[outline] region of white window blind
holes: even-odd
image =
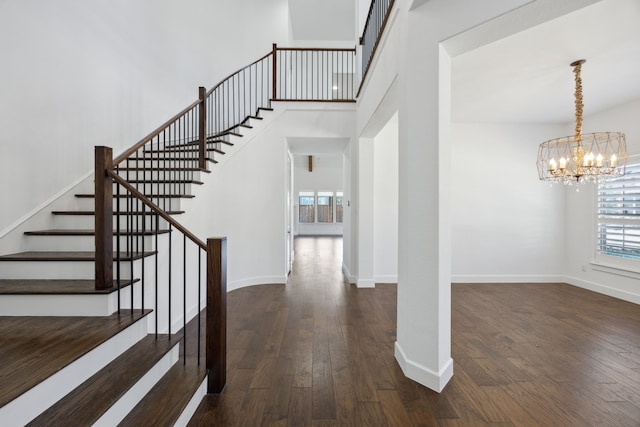
[[[599,254],[632,259],[640,259],[640,164],[638,165],[628,165],[624,176],[604,182],[598,183],[598,205],[597,250]]]

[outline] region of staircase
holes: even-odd
[[[106,425],[186,425],[206,390],[206,370],[203,362],[204,348],[197,344],[205,329],[203,316],[196,317],[175,333],[160,333],[153,310],[140,308],[142,260],[150,264],[169,243],[173,230],[166,222],[155,229],[151,227],[124,230],[114,238],[114,247],[122,247],[118,264],[114,263],[114,277],[122,276],[119,286],[104,290],[96,289],[95,272],[95,196],[85,182],[73,196],[75,209],[51,211],[51,229],[25,231],[26,251],[0,256],[0,379],[0,418],[2,426]],[[167,167],[175,156],[199,150],[197,144],[192,142],[147,150],[132,161],[137,167],[121,167],[118,174],[129,175],[129,182],[145,190],[147,196],[174,218],[184,214],[183,202],[196,197],[197,189],[212,171],[206,169]],[[207,163],[218,164],[223,156],[243,139],[241,131],[250,132],[271,108],[259,108],[255,115],[246,118],[237,129],[206,139]],[[114,206],[131,200],[126,194],[118,194],[114,184]],[[115,211],[113,221],[123,227],[127,213]],[[163,177],[177,170],[187,178],[179,180]],[[142,213],[150,217],[151,211]]]
[[[323,49],[279,48],[274,44],[271,52],[217,84],[210,92],[201,87],[198,100],[114,159],[110,147],[96,147],[95,175],[77,186],[74,192],[62,197],[45,221],[38,214],[27,224],[37,224],[23,234],[20,251],[0,256],[0,425],[5,426],[131,425],[186,425],[205,393],[221,393],[226,382],[226,239],[210,239],[205,243],[178,222],[188,205],[212,174],[208,167],[224,162],[265,125],[272,101],[354,102],[355,49]]]

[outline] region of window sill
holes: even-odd
[[[607,273],[630,278],[635,279],[640,279],[640,268],[637,268],[629,266],[612,265],[596,261],[592,261],[590,264],[594,270]]]

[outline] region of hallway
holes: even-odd
[[[206,397],[189,424],[193,426],[344,426],[348,425],[391,426],[559,425],[568,426],[604,425],[639,426],[640,409],[640,310],[636,305],[562,284],[482,284],[453,286],[453,338],[454,378],[440,395],[405,378],[394,359],[396,285],[377,285],[375,289],[358,289],[344,281],[341,271],[342,239],[333,237],[300,237],[295,240],[296,258],[288,284],[253,286],[228,293],[228,362],[227,385],[222,395]]]

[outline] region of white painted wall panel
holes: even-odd
[[[452,282],[509,282],[554,281],[563,274],[565,242],[564,229],[565,206],[563,186],[552,186],[538,180],[535,162],[538,146],[542,142],[566,133],[566,127],[560,125],[467,124],[456,123],[453,127],[451,162]]]

